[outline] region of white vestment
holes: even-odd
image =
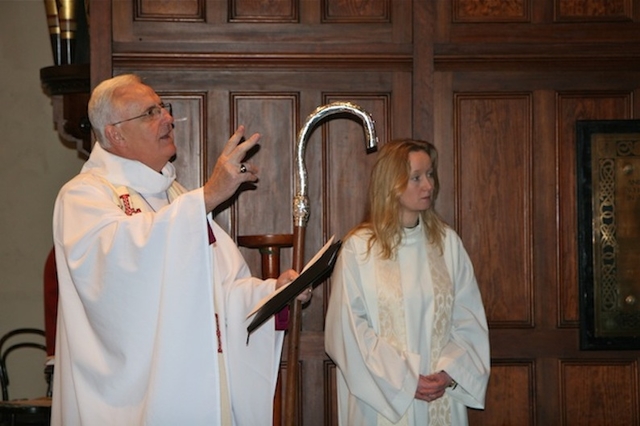
[[[275,330],[273,318],[254,332],[247,345],[247,314],[255,304],[275,290],[275,280],[252,279],[249,269],[232,239],[206,215],[202,188],[187,192],[175,182],[175,168],[168,162],[160,174],[138,162],[112,155],[96,144],[82,172],[61,189],[55,204],[53,227],[60,296],[59,302],[52,414],[52,426],[222,425],[220,387],[231,401],[233,424],[240,426],[271,425],[274,393],[284,334]],[[216,241],[210,245],[207,228],[209,222]],[[228,387],[220,383],[220,367],[226,375]],[[223,355],[224,366],[218,365],[220,347]]]
[[[431,359],[436,303],[443,303],[441,298],[434,302],[433,273],[429,258],[426,237],[421,225],[406,231],[396,259],[382,262],[376,255],[376,247],[366,256],[368,231],[359,231],[344,242],[331,279],[332,285],[325,327],[325,349],[337,366],[338,408],[339,424],[343,426],[368,426],[401,422],[411,426],[435,424],[429,417],[429,403],[415,398],[419,375],[427,375],[444,370],[459,384],[455,389],[447,389],[444,397],[449,399],[444,406],[450,409],[443,418],[454,426],[467,425],[466,407],[483,408],[490,370],[490,355],[487,323],[481,297],[470,260],[457,234],[448,227],[444,241],[444,266],[453,285],[452,311],[444,323],[451,325],[441,333],[444,337],[439,357]],[[380,287],[399,287],[399,293],[396,312],[389,314],[387,305],[394,297],[386,298],[384,304],[380,300]],[[393,340],[383,336],[382,329],[391,329],[394,315],[399,318],[400,327]],[[396,274],[383,273],[392,269]],[[434,251],[439,257],[440,253],[436,247]]]

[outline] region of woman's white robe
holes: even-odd
[[[436,369],[432,371],[430,355],[434,307],[432,283],[424,233],[420,226],[406,231],[398,256],[404,311],[407,350],[402,352],[380,337],[379,307],[376,289],[376,256],[365,257],[366,249],[365,233],[361,231],[344,242],[331,279],[332,286],[325,327],[325,349],[337,366],[338,415],[341,426],[370,426],[378,424],[379,413],[395,424],[406,414],[407,425],[429,425],[429,403],[415,398],[419,375],[426,375],[445,370],[459,385],[453,390],[447,389],[446,393],[451,399],[451,423],[456,426],[467,424],[466,407],[483,408],[490,369],[490,355],[487,323],[481,297],[470,260],[457,234],[448,227],[444,243],[444,260],[453,284],[453,308],[449,338],[436,362]]]
[[[54,237],[60,293],[55,362],[52,420],[54,426],[221,425],[219,367],[225,371],[235,426],[271,425],[273,398],[284,334],[274,329],[273,319],[254,332],[247,345],[246,315],[257,302],[274,290],[275,281],[254,279],[232,239],[205,214],[202,188],[187,192],[168,202],[167,192],[175,191],[175,168],[168,162],[161,174],[139,163],[110,154],[96,145],[82,172],[60,190],[54,210]],[[207,230],[208,221],[217,241],[210,246]],[[218,366],[218,344],[222,347],[225,365]],[[216,326],[216,315],[220,320],[219,337]]]

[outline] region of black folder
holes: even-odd
[[[317,259],[313,259],[300,275],[293,281],[286,286],[273,293],[271,297],[256,311],[253,319],[247,328],[248,333],[247,340],[251,333],[265,322],[273,315],[280,311],[306,289],[316,284],[330,273],[337,259],[337,255],[341,245],[341,240],[334,243],[330,240],[328,244],[323,247]]]

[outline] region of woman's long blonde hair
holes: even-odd
[[[431,196],[432,201],[429,209],[421,212],[420,216],[426,236],[430,242],[436,244],[442,252],[443,241],[446,225],[435,210],[435,203],[439,190],[439,183],[437,171],[438,157],[436,148],[430,143],[425,141],[409,139],[391,141],[382,146],[372,170],[369,185],[369,201],[367,218],[349,233],[350,235],[359,230],[363,229],[370,232],[367,253],[369,254],[376,244],[379,248],[379,255],[384,259],[390,259],[394,257],[403,235],[403,226],[401,220],[401,211],[400,198],[407,186],[411,170],[409,159],[409,152],[422,151],[428,154],[432,162],[434,186]]]

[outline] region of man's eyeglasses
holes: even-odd
[[[113,123],[111,125],[116,125],[141,118],[147,118],[152,120],[159,118],[162,114],[163,109],[167,111],[172,116],[172,107],[170,103],[161,103],[149,108],[143,113],[137,116],[133,117]]]

